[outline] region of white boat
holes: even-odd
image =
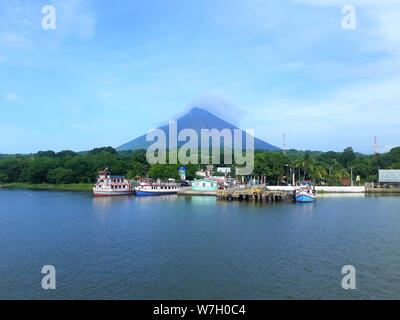
[[[99,172],[96,184],[93,188],[93,193],[95,197],[117,196],[122,195],[131,195],[135,193],[135,191],[132,186],[128,179],[123,176],[112,176],[109,172],[107,167],[105,170]]]
[[[295,201],[298,202],[303,203],[314,202],[316,193],[314,186],[309,182],[305,181],[300,183],[300,185],[296,187],[295,194]]]
[[[153,196],[162,195],[177,194],[181,188],[180,184],[177,184],[174,179],[170,179],[166,182],[162,182],[161,180],[154,181],[150,179],[142,179],[139,184],[135,189],[137,196]]]

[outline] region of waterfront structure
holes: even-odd
[[[380,187],[389,188],[399,188],[400,186],[400,170],[379,170],[379,183]]]
[[[201,180],[197,180],[193,181],[192,186],[192,190],[197,191],[214,191],[218,189],[218,184],[216,181],[209,179],[203,179]]]
[[[232,201],[236,200],[241,201],[267,202],[269,203],[284,202],[293,202],[293,197],[294,193],[289,191],[276,191],[268,190],[268,188],[262,188],[256,187],[258,188],[229,189],[221,190],[216,191],[218,201],[219,200],[225,200]]]
[[[137,196],[153,196],[162,195],[177,194],[181,188],[180,184],[177,184],[174,179],[170,179],[166,182],[162,182],[159,178],[156,182],[150,179],[142,179],[139,184],[135,189]]]
[[[95,185],[93,188],[93,193],[95,197],[113,196],[126,195],[130,195],[135,193],[134,189],[128,179],[123,176],[112,176],[107,168],[104,170],[99,172],[97,180]]]

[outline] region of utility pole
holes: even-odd
[[[289,164],[285,164],[286,170],[286,185],[289,185]]]
[[[285,156],[287,152],[286,139],[286,133],[283,134],[282,149],[284,155],[285,153]]]
[[[353,167],[352,166],[350,167],[351,171],[351,186],[353,187],[354,186],[353,181]]]
[[[377,135],[376,137],[375,135],[374,140],[373,149],[375,157],[379,152],[379,148]]]

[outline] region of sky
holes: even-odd
[[[43,150],[86,150],[103,146],[119,146],[178,116],[193,106],[202,107],[245,129],[254,129],[256,137],[282,148],[282,138],[285,133],[287,147],[304,150],[339,151],[349,146],[360,152],[371,153],[374,136],[378,136],[380,151],[385,152],[400,144],[400,0],[263,0],[159,0],[151,1],[123,0],[112,2],[105,0],[0,0],[0,153],[28,153]],[[56,8],[56,30],[42,29],[42,7],[49,4]],[[354,5],[356,16],[356,29],[342,28],[343,5]]]

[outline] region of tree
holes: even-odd
[[[64,162],[64,168],[69,169],[72,171],[73,182],[80,182],[89,183],[94,181],[98,170],[93,162],[87,155],[85,156],[84,155],[80,156],[74,157]]]
[[[38,158],[38,159],[30,161],[27,165],[22,171],[20,176],[21,182],[39,183],[43,183],[47,182],[47,174],[49,170],[55,168],[57,165],[55,161],[47,158]]]
[[[137,178],[138,177],[146,177],[149,169],[147,165],[144,164],[137,161],[132,161],[132,163],[130,167],[130,169],[127,173],[128,178],[133,179]]]
[[[0,160],[0,183],[22,182],[39,183],[49,182],[54,183],[77,183],[81,182],[90,183],[94,181],[97,175],[98,171],[108,167],[113,174],[126,175],[130,178],[149,176],[156,179],[178,178],[178,165],[151,165],[147,162],[145,150],[128,151],[118,152],[112,147],[94,149],[89,152],[77,153],[67,150],[56,153],[52,151],[41,151],[36,154],[18,155],[1,155]],[[376,180],[378,168],[387,169],[395,169],[400,168],[400,146],[387,153],[375,155],[363,155],[354,152],[352,148],[347,148],[342,152],[322,152],[300,151],[291,150],[285,155],[280,152],[262,151],[255,151],[253,176],[266,177],[268,184],[279,184],[287,174],[290,168],[294,168],[298,179],[310,179],[318,183],[325,182],[331,185],[339,185],[345,180],[349,180],[350,167],[352,167],[354,176],[360,176],[362,181],[372,181]],[[187,166],[187,179],[194,179],[200,165],[190,164]],[[231,167],[237,167],[236,163]]]
[[[315,181],[319,183],[327,181],[328,175],[327,171],[323,164],[314,162],[312,166],[309,169],[310,178]]]
[[[0,161],[0,171],[3,175],[7,177],[3,182],[15,182],[19,181],[20,177],[22,171],[25,166],[25,162],[19,159],[6,159]]]
[[[287,173],[287,167],[290,163],[290,158],[287,156],[277,152],[256,152],[255,157],[254,170],[253,175],[258,176],[264,176],[270,184],[279,184],[282,179]]]
[[[178,171],[177,165],[159,164],[155,164],[151,166],[151,167],[148,174],[150,178],[155,179],[167,179],[171,178],[176,179],[180,179]]]
[[[47,176],[47,181],[51,183],[58,184],[67,184],[73,182],[73,174],[72,170],[63,168],[61,167],[57,167],[59,168],[49,170]]]
[[[64,158],[76,156],[78,154],[70,150],[64,150],[62,151],[61,151],[57,153],[56,152],[56,157],[60,158]]]
[[[110,153],[113,154],[117,154],[117,151],[113,148],[109,146],[109,147],[96,148],[91,150],[90,152],[89,150],[89,154],[94,155],[104,152]]]
[[[8,180],[8,177],[4,172],[0,172],[0,183],[6,183],[10,180]]]
[[[347,147],[349,148],[344,149],[343,153],[340,155],[338,160],[342,163],[345,168],[348,168],[356,158],[356,156],[352,148],[351,147]]]
[[[36,153],[37,157],[49,157],[47,158],[52,157],[50,158],[55,157],[56,153],[54,151],[50,150],[48,151],[40,151]]]

